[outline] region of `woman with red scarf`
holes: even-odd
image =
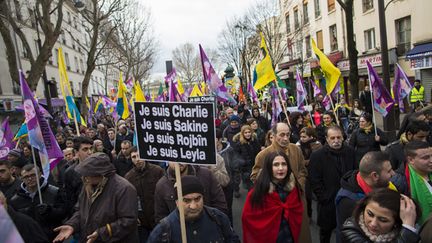
[[[310,242],[310,235],[308,217],[304,216],[303,197],[301,188],[291,169],[288,156],[282,152],[270,152],[264,159],[263,168],[258,177],[254,187],[247,196],[242,215],[243,239],[243,243],[260,243],[265,242],[269,243],[290,242],[288,243]]]

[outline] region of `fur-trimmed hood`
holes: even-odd
[[[288,192],[292,191],[296,184],[294,175],[291,172],[289,180],[285,183],[284,188],[283,186],[284,191]],[[269,193],[273,193],[276,189],[275,187],[276,187],[274,182],[271,182],[270,185],[269,189]]]

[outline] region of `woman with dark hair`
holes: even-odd
[[[274,137],[273,131],[271,130],[267,131],[267,132],[265,136],[265,142],[264,146],[267,147],[271,145],[273,141]]]
[[[266,117],[262,116],[260,112],[259,108],[255,107],[252,110],[252,117],[256,119],[258,123],[260,128],[264,131],[264,133],[268,131],[269,129],[269,123]]]
[[[416,233],[415,224],[416,220],[420,213],[414,202],[408,197],[395,191],[385,188],[374,190],[360,201],[357,207],[354,211],[352,217],[347,219],[342,227],[341,234],[342,242],[353,243],[385,242],[400,243],[415,243],[420,241],[420,236]]]
[[[296,143],[300,138],[300,130],[304,127],[303,122],[303,117],[302,113],[298,112],[292,112],[289,116],[291,127],[291,131],[290,140],[292,143]]]
[[[240,167],[243,186],[248,191],[253,185],[250,179],[250,175],[253,167],[255,163],[255,159],[256,155],[260,152],[261,146],[257,138],[256,134],[254,134],[252,128],[248,125],[243,125],[240,132],[233,137],[233,147],[236,153],[238,153],[244,160],[244,164]]]
[[[258,121],[254,118],[248,118],[246,124],[250,126],[255,134],[257,135],[257,138],[261,146],[264,146],[265,138],[265,133],[260,127]]]
[[[355,159],[358,165],[361,159],[367,152],[372,151],[380,151],[380,145],[384,146],[388,144],[388,141],[383,131],[376,127],[377,133],[376,135],[375,132],[374,125],[372,121],[372,115],[368,113],[363,113],[359,119],[359,128],[354,131],[351,136],[349,140],[349,145],[354,148],[355,152]]]
[[[263,167],[256,180],[254,188],[248,193],[242,214],[243,242],[248,243],[254,242],[259,243],[266,242],[270,243],[283,242],[310,242],[310,235],[308,218],[304,216],[304,212],[301,187],[294,175],[290,166],[288,156],[283,152],[276,151],[268,153],[264,160]]]
[[[317,135],[317,139],[320,143],[324,145],[326,141],[325,135],[326,137],[326,131],[327,127],[334,126],[336,125],[335,120],[336,122],[334,115],[331,111],[327,111],[323,113],[322,118],[322,123],[318,125],[317,124],[316,131]]]
[[[300,140],[296,143],[297,147],[298,145],[302,151],[303,156],[305,160],[305,165],[307,169],[309,165],[310,154],[311,156],[312,152],[316,151],[322,147],[321,143],[316,139],[316,132],[314,128],[309,128],[305,127],[300,130]],[[307,213],[310,219],[312,216],[312,192],[309,179],[306,180],[305,189],[305,193],[307,205]]]

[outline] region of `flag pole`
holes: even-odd
[[[21,139],[20,137],[16,143],[15,148],[16,149],[17,149],[20,143]]]
[[[371,96],[372,112],[372,114],[370,115],[372,115],[374,127],[375,135],[378,135],[377,130],[376,115],[375,117],[374,110],[374,99],[372,90],[372,86],[369,78],[369,85]]]
[[[187,239],[186,230],[185,220],[184,209],[182,205],[183,199],[182,187],[181,180],[181,175],[179,163],[175,163],[175,171],[177,190],[177,197],[179,214],[180,221],[181,233],[182,243],[187,243]]]
[[[74,121],[76,128],[77,132],[76,130],[77,136],[80,136],[79,126],[77,120],[76,116],[76,112],[75,109],[73,109],[73,113]]]
[[[34,167],[36,175],[37,189],[38,189],[39,199],[40,204],[43,204],[43,201],[41,193],[41,189],[39,177],[38,167],[36,163],[36,159],[35,155],[34,148],[35,147],[31,146],[32,155],[33,159]],[[46,180],[48,179],[46,178],[45,178]]]
[[[287,110],[285,104],[282,99],[281,93],[277,80],[274,80],[275,83],[277,88],[279,99],[281,101],[284,114],[285,114],[287,121],[289,127],[291,128],[291,126],[287,112]]]
[[[339,120],[337,118],[335,111],[335,107],[330,93],[330,95],[327,94],[327,96],[329,96],[330,101],[332,108],[334,116],[335,114],[335,119],[338,126],[340,126]]]

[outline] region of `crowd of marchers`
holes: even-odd
[[[48,178],[44,177],[40,167],[40,159],[32,154],[32,147],[23,139],[16,148],[10,151],[6,160],[0,160],[0,200],[25,242],[131,242],[182,242],[179,209],[184,209],[187,242],[240,242],[249,243],[278,242],[303,243],[312,242],[310,223],[316,223],[319,228],[319,242],[328,243],[334,236],[337,242],[432,242],[432,148],[432,111],[429,107],[414,109],[405,116],[395,141],[391,141],[373,122],[371,103],[356,100],[351,108],[341,99],[334,111],[322,111],[322,97],[318,97],[311,112],[283,112],[272,120],[271,106],[265,101],[261,104],[218,105],[218,114],[215,118],[217,156],[213,166],[180,164],[182,200],[178,200],[174,162],[162,163],[140,159],[137,147],[133,145],[135,128],[133,117],[115,122],[109,114],[94,118],[95,128],[80,126],[77,132],[72,125],[62,124],[56,128],[56,139],[64,154],[64,159],[51,170]],[[233,218],[233,201],[245,196],[241,218]],[[242,225],[241,237],[233,229],[233,221]],[[371,95],[367,89],[362,95]]]

